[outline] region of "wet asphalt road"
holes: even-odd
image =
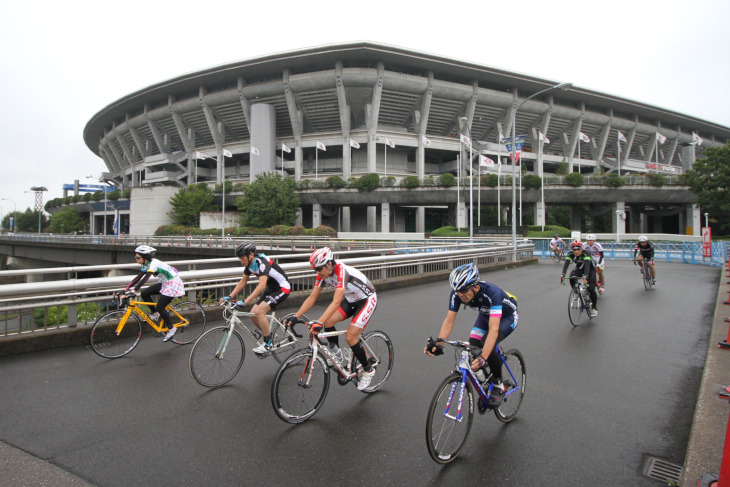
[[[492,414],[476,416],[468,442],[458,461],[443,467],[430,460],[425,443],[426,412],[434,389],[453,367],[450,354],[430,359],[421,354],[427,336],[436,334],[447,308],[447,281],[380,293],[377,313],[368,328],[385,330],[395,343],[395,364],[392,377],[381,391],[370,396],[359,393],[351,383],[342,388],[333,380],[323,408],[304,425],[288,425],[277,418],[270,404],[270,385],[277,366],[273,359],[259,360],[250,351],[239,375],[226,387],[210,391],[198,385],[188,374],[189,346],[175,346],[147,336],[127,358],[106,361],[84,347],[0,358],[0,440],[101,486],[156,485],[441,485],[582,486],[589,485],[654,486],[663,484],[642,475],[647,458],[652,457],[682,465],[706,350],[720,269],[658,262],[659,286],[644,292],[638,271],[630,262],[608,261],[606,294],[599,301],[600,317],[573,329],[567,318],[568,287],[559,286],[560,265],[542,261],[539,265],[486,273],[482,276],[518,296],[520,319],[518,329],[504,341],[504,349],[519,348],[525,357],[528,383],[525,399],[516,421],[503,426]],[[465,338],[476,315],[473,310],[461,310],[453,337]]]

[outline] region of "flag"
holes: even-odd
[[[460,141],[465,144],[471,147],[471,139],[465,135],[460,133]]]
[[[656,134],[656,138],[659,144],[664,144],[666,141],[666,137],[661,134],[658,131]]]
[[[250,152],[250,153],[255,155],[258,156],[260,155],[260,153],[258,149],[252,146],[251,145]]]
[[[590,142],[590,137],[582,132],[579,132],[579,137],[581,141],[588,143]]]
[[[281,145],[281,150],[288,153],[291,153],[291,149],[283,143]]]
[[[495,162],[491,159],[485,156],[480,156],[481,161],[480,162],[481,165],[484,166],[491,166],[495,164]]]
[[[550,144],[550,142],[546,135],[541,132],[539,132],[539,140],[542,141],[547,144]]]
[[[425,136],[423,136],[423,143],[425,146],[429,146],[431,145],[431,141]]]
[[[232,153],[229,151],[225,149],[224,148],[223,152],[222,152],[224,157],[232,157]]]
[[[196,159],[207,159],[207,155],[206,157],[203,153],[196,151],[194,157]]]
[[[703,139],[697,134],[693,132],[692,135],[692,143],[698,145],[696,146],[701,146],[703,142]]]
[[[386,137],[385,140],[385,144],[386,144],[392,148],[396,147],[395,146],[395,143],[394,145],[393,141]]]
[[[622,142],[627,143],[627,140],[623,133],[619,131],[617,131],[618,136],[618,140]]]
[[[320,141],[316,141],[316,149],[324,151],[326,151],[326,146],[322,143]]]
[[[350,139],[350,146],[356,149],[358,149],[360,148],[360,144],[354,140],[352,139]]]

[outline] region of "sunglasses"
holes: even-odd
[[[318,267],[314,267],[313,270],[318,273],[322,271],[322,269],[326,266],[320,266]]]
[[[458,294],[464,295],[464,294],[468,293],[471,289],[472,288],[468,286],[461,289],[454,291]]]
[[[139,256],[135,256],[135,260],[143,260],[143,258]]]

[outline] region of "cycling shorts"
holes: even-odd
[[[352,303],[343,298],[338,309],[343,318],[353,317],[350,324],[364,330],[377,306],[377,295],[373,294],[365,298]]]
[[[286,293],[280,288],[270,292],[265,292],[261,295],[257,301],[257,304],[264,302],[273,310],[287,298],[290,294],[287,289]]]

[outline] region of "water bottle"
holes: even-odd
[[[337,360],[338,364],[342,364],[343,358],[343,353],[335,343],[331,343],[329,344],[330,354],[331,354],[333,358]]]
[[[477,370],[475,374],[480,383],[484,383],[484,382],[486,379],[484,368],[481,368]]]

